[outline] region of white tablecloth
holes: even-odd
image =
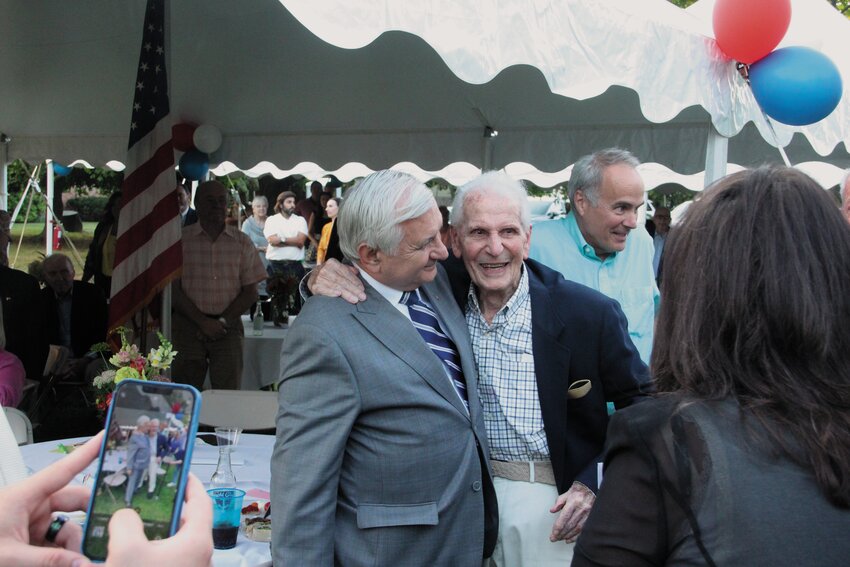
[[[253,336],[253,325],[248,316],[243,316],[242,320],[244,331],[243,354],[243,368],[241,390],[258,390],[263,387],[269,386],[278,382],[280,371],[280,354],[283,343],[288,330],[288,326],[276,328],[271,321],[266,321],[263,330],[263,336]]]
[[[249,492],[252,488],[268,492],[270,484],[270,459],[275,439],[274,435],[243,434],[232,456],[233,471],[237,479],[237,486]],[[213,555],[213,566],[218,567],[255,567],[263,565],[270,565],[271,557],[268,543],[259,543],[248,540],[240,531],[236,548],[229,550],[216,550]],[[59,450],[60,445],[69,446],[85,441],[85,437],[26,445],[20,447],[26,465],[31,473],[40,470],[64,456]],[[215,470],[215,458],[218,448],[207,446],[198,440],[190,469],[206,485]],[[93,463],[89,468],[78,476],[76,481],[82,483],[85,476],[94,474],[97,463]]]

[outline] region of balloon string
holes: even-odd
[[[788,167],[792,167],[783,146],[780,144],[771,119],[765,112],[761,106],[753,93],[753,97],[766,123],[773,138],[773,140],[782,158],[784,163]],[[749,65],[738,62],[736,66],[738,71],[752,91],[752,86],[749,77]]]
[[[759,105],[762,115],[764,118],[773,137],[774,141],[786,167],[792,167],[789,159],[784,149],[779,142],[771,120],[770,118]]]

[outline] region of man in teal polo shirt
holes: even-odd
[[[654,320],[660,297],[654,276],[653,263],[654,248],[652,239],[644,229],[636,231],[638,215],[643,213],[644,184],[636,168],[640,162],[628,151],[611,148],[581,158],[574,166],[569,186],[571,212],[562,219],[535,224],[531,241],[530,257],[562,273],[565,278],[595,289],[619,302],[627,318],[630,336],[645,363],[649,363],[652,345]]]

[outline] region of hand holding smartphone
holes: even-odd
[[[85,555],[95,561],[104,561],[107,555],[109,522],[116,511],[126,508],[134,509],[141,518],[148,540],[164,539],[176,533],[179,522],[200,407],[200,395],[195,388],[182,384],[124,380],[115,390],[107,419],[105,435],[101,447],[95,484],[89,506],[82,548]]]

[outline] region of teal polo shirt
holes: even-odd
[[[530,257],[558,271],[567,279],[590,287],[619,302],[628,322],[629,334],[643,361],[649,365],[653,339],[654,317],[660,301],[660,296],[655,280],[653,268],[654,248],[652,238],[641,226],[629,232],[624,251],[614,253],[603,260],[597,256],[592,246],[587,243],[578,226],[574,215],[571,211],[565,218],[537,223],[533,226],[530,251]]]

